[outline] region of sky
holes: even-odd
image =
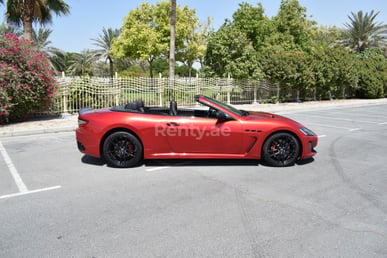
[[[135,9],[140,6],[142,2],[148,2],[153,4],[162,0],[152,1],[128,0],[111,0],[107,1],[99,0],[64,0],[70,7],[70,15],[66,16],[54,17],[52,24],[45,26],[53,30],[49,39],[52,46],[68,52],[80,52],[86,49],[98,49],[91,39],[98,38],[104,28],[108,28],[119,29],[123,24],[124,18],[130,10]],[[348,16],[353,12],[357,12],[361,9],[364,13],[373,10],[380,12],[377,18],[378,22],[387,23],[387,0],[299,0],[301,6],[306,7],[309,18],[313,20],[317,21],[318,25],[344,27],[344,23],[349,21]],[[212,21],[211,27],[216,30],[222,25],[225,19],[231,19],[233,14],[238,8],[240,2],[246,2],[256,6],[260,2],[263,6],[268,17],[272,17],[276,15],[280,6],[281,0],[177,0],[177,4],[182,6],[186,5],[191,9],[195,9],[197,16],[202,23],[207,22],[207,17],[211,17]],[[5,6],[0,6],[1,13],[5,13]]]

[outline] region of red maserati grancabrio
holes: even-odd
[[[295,121],[279,115],[262,112],[254,112],[239,110],[218,101],[202,95],[196,95],[195,100],[204,106],[195,109],[185,108],[177,108],[177,103],[172,100],[169,108],[155,107],[146,107],[141,100],[135,101],[124,106],[118,106],[108,109],[80,109],[78,122],[79,126],[76,132],[76,136],[78,147],[81,152],[94,157],[103,158],[107,165],[115,167],[131,167],[140,164],[143,159],[259,159],[265,164],[278,167],[294,165],[298,160],[310,158],[316,154],[315,147],[318,141],[317,135],[306,127]]]

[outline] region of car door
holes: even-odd
[[[164,132],[168,139],[169,144],[173,152],[178,153],[227,154],[237,154],[241,153],[241,141],[242,139],[241,126],[240,122],[236,120],[222,121],[215,118],[191,117],[181,117],[177,116],[168,118],[163,126]]]

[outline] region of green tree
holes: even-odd
[[[180,65],[177,65],[175,69],[175,73],[179,76],[184,77],[189,77],[196,76],[197,72],[196,69],[195,69],[184,64]]]
[[[387,63],[386,59],[383,54],[382,50],[378,49],[368,49],[357,55],[359,70],[359,86],[356,91],[356,96],[362,98],[377,98],[384,97],[387,92]]]
[[[114,75],[114,67],[113,58],[111,54],[111,50],[113,41],[116,38],[118,38],[121,32],[119,29],[115,29],[109,28],[107,29],[103,28],[102,34],[99,34],[99,37],[92,40],[96,46],[100,47],[100,49],[94,51],[94,54],[97,60],[101,58],[107,60],[109,63],[109,72],[111,79]]]
[[[145,74],[149,74],[147,61],[137,59],[139,60],[132,59],[128,57],[124,57],[126,58],[121,58],[116,60],[116,68],[120,76],[135,76],[143,77],[147,75]]]
[[[57,48],[53,48],[51,49],[50,50],[50,61],[52,65],[57,72],[62,72],[66,71],[69,66],[69,56],[70,54]]]
[[[153,68],[155,73],[160,74],[165,77],[169,76],[169,64],[167,59],[163,58],[158,58],[154,60]]]
[[[376,19],[379,12],[374,13],[373,9],[370,13],[363,13],[363,11],[359,11],[356,13],[351,12],[351,16],[347,16],[351,22],[343,24],[347,27],[346,28],[343,41],[343,45],[347,46],[352,50],[356,52],[363,52],[368,48],[375,47],[379,48],[386,47],[387,39],[387,26],[381,22],[376,22]]]
[[[325,89],[327,85],[332,81],[333,75],[332,65],[335,65],[331,61],[326,53],[330,48],[327,44],[319,42],[318,46],[313,49],[310,54],[310,69],[312,70],[314,78],[314,84],[312,90],[313,96],[313,100],[321,99],[326,97],[327,93]],[[321,41],[325,42],[324,40]]]
[[[329,81],[327,81],[325,90],[328,94],[330,98],[333,97],[345,98],[345,94],[346,90],[356,90],[358,86],[358,71],[357,62],[355,56],[347,50],[339,46],[337,47],[328,47],[324,50],[327,57],[328,61],[325,65],[329,71],[331,77]]]
[[[258,50],[265,45],[266,39],[269,36],[274,33],[274,29],[272,21],[264,14],[264,8],[260,2],[257,7],[255,7],[248,3],[242,2],[239,6],[238,10],[233,14],[233,18],[232,25],[238,30],[245,34],[252,44],[255,49]]]
[[[44,25],[52,22],[52,11],[57,15],[66,15],[70,13],[70,7],[62,0],[7,0],[7,14],[8,20],[14,22],[18,25],[22,25],[23,27],[24,38],[28,40],[32,40],[32,23],[37,22]]]
[[[257,54],[252,44],[245,34],[235,28],[228,23],[226,23],[216,32],[214,32],[209,35],[207,49],[204,61],[204,63],[207,68],[207,73],[217,76],[224,77],[231,76],[234,78],[247,78],[252,77],[257,78],[261,76]]]
[[[278,13],[273,19],[269,19],[264,13],[262,3],[255,7],[247,3],[241,3],[238,10],[233,15],[233,21],[228,21],[216,32],[211,34],[208,41],[205,63],[210,70],[215,74],[222,77],[226,73],[241,78],[246,77],[260,77],[261,73],[257,59],[257,54],[265,55],[267,47],[276,46],[284,53],[288,50],[293,51],[309,51],[312,47],[312,38],[314,31],[314,22],[307,19],[306,8],[302,7],[297,0],[283,0]],[[293,75],[294,77],[304,81],[310,81],[305,75],[311,73],[303,73],[304,77]],[[272,74],[266,76],[274,79],[278,82],[280,78]],[[289,68],[298,68],[290,66],[288,67],[283,67],[285,72]],[[300,66],[308,61],[300,62]],[[301,85],[298,81],[297,88]],[[284,78],[280,80],[285,83]],[[288,56],[292,62],[291,56]],[[285,82],[289,83],[290,79]]]
[[[313,39],[314,45],[318,47],[322,46],[320,45],[327,46],[335,46],[342,37],[343,32],[342,30],[335,26],[319,26],[314,32]]]
[[[33,47],[36,51],[40,51],[46,53],[49,58],[50,63],[53,69],[57,71],[63,71],[65,66],[64,65],[63,61],[60,57],[64,55],[63,51],[57,48],[51,46],[51,42],[49,39],[50,34],[51,36],[52,31],[51,29],[39,28],[39,30],[37,31],[33,30],[33,35],[32,39],[34,43]]]
[[[37,31],[33,30],[32,33],[32,39],[34,42],[34,47],[37,51],[48,52],[50,51],[49,46],[52,42],[48,40],[49,37],[52,32],[52,30],[50,29],[39,28],[39,30]]]
[[[67,70],[71,75],[81,75],[79,76],[88,75],[92,75],[92,66],[93,64],[96,60],[94,53],[90,50],[84,50],[80,53],[70,53],[69,66]]]
[[[315,84],[313,70],[311,64],[311,57],[307,52],[300,50],[287,50],[280,46],[269,46],[264,49],[260,56],[260,63],[266,79],[276,84],[277,84],[277,101],[280,97],[280,91],[291,90],[297,90],[297,99],[299,99],[299,95],[301,91],[312,90]]]
[[[180,50],[177,54],[177,59],[186,65],[186,67],[188,70],[188,76],[190,77],[192,76],[193,66],[196,61],[199,61],[203,67],[203,59],[206,52],[207,46],[207,39],[209,31],[209,27],[211,22],[209,18],[206,24],[200,24],[198,30],[194,30],[187,40],[184,48]],[[182,70],[181,68],[178,69]]]
[[[169,56],[170,32],[170,17],[171,7],[170,3],[164,1],[152,5],[148,3],[143,3],[136,9],[129,12],[125,19],[120,36],[113,42],[112,49],[112,55],[118,58],[127,57],[134,59],[146,60],[149,64],[150,76],[153,77],[153,73],[152,64],[155,58],[162,56],[166,57]],[[176,51],[184,47],[184,43],[196,25],[198,20],[194,10],[188,9],[187,6],[181,7],[177,4],[176,11],[176,39],[175,43]]]
[[[313,27],[316,23],[316,22],[307,19],[306,8],[301,6],[298,0],[282,0],[278,14],[273,18],[277,33],[273,33],[271,37],[271,44],[284,46],[287,49],[300,49],[305,50],[310,49],[312,41]]]

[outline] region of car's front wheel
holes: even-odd
[[[103,156],[108,166],[123,168],[132,167],[138,165],[142,159],[142,155],[143,150],[141,142],[132,134],[128,132],[123,131],[119,131],[113,133],[108,136],[104,142],[102,151]]]
[[[280,132],[274,134],[267,138],[263,145],[262,154],[262,159],[264,163],[271,166],[280,167],[291,166],[295,164],[299,157],[300,153],[300,145],[298,139],[293,135],[289,133],[285,132]]]

